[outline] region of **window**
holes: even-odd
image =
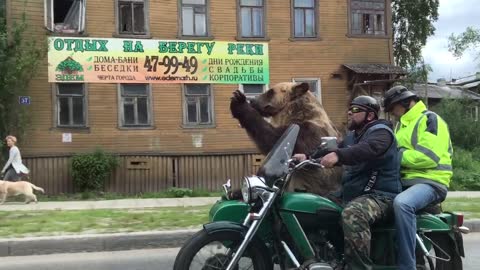
[[[268,87],[267,85],[261,84],[240,84],[239,90],[240,89],[247,97],[248,98],[254,98],[263,93]]]
[[[294,77],[293,82],[304,82],[309,84],[309,91],[313,92],[312,93],[320,102],[321,104],[321,83],[320,79],[312,78],[295,78]]]
[[[144,35],[148,32],[147,29],[147,19],[146,12],[147,8],[146,5],[145,0],[117,0],[117,9],[118,31],[119,34],[136,35]]]
[[[244,38],[257,37],[265,37],[265,13],[264,0],[240,0],[240,13],[239,17],[241,21],[240,24],[240,36]]]
[[[59,127],[86,127],[86,102],[84,84],[78,83],[62,83],[60,84],[56,84],[56,125]]]
[[[386,36],[386,26],[385,28],[386,20],[386,8],[385,0],[351,0],[350,5],[350,24],[351,34],[356,35],[363,35],[382,36]]]
[[[316,0],[293,0],[293,37],[298,38],[309,38],[317,36],[316,30],[317,26],[316,11]]]
[[[184,36],[208,36],[207,21],[207,7],[206,0],[181,0],[181,34]]]
[[[147,84],[120,84],[120,127],[144,127],[151,126],[152,121],[151,120],[152,113],[151,110],[151,104],[150,86]]]
[[[207,84],[184,84],[184,121],[185,125],[190,126],[196,126],[209,125],[213,124],[212,101],[211,87]]]
[[[44,9],[45,27],[49,30],[56,33],[67,33],[71,34],[80,33],[84,31],[85,25],[85,0],[44,0]]]

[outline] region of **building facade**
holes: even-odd
[[[230,114],[229,105],[232,92],[239,89],[252,96],[262,93],[275,83],[287,81],[307,81],[333,121],[341,128],[346,120],[347,105],[352,95],[366,93],[380,96],[390,82],[404,73],[393,65],[390,0],[239,0],[231,1],[207,0],[6,0],[7,20],[11,22],[19,18],[25,11],[29,25],[29,35],[46,44],[49,37],[130,39],[256,42],[268,43],[270,83],[266,84],[238,84],[124,83],[51,83],[48,79],[48,60],[44,59],[30,85],[29,94],[31,99],[32,125],[20,146],[27,165],[31,168],[33,181],[44,187],[51,194],[74,191],[71,182],[69,158],[72,154],[91,151],[97,147],[119,155],[122,162],[107,184],[106,191],[126,193],[158,191],[171,187],[217,190],[226,179],[239,180],[243,175],[254,173],[261,159],[251,141]]]

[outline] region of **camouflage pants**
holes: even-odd
[[[382,196],[370,195],[365,195],[356,198],[348,203],[342,213],[342,223],[343,227],[345,248],[344,252],[346,265],[345,269],[352,270],[361,270],[366,269],[371,270],[373,264],[370,258],[370,247],[371,235],[370,226],[374,223],[386,217],[392,210],[392,206],[393,200]]]

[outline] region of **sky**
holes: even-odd
[[[480,28],[480,0],[440,0],[439,13],[438,21],[434,23],[436,29],[435,34],[428,39],[426,45],[422,51],[426,64],[430,64],[433,70],[429,75],[429,81],[436,82],[438,78],[444,78],[448,81],[452,78],[459,78],[475,74],[475,72],[480,71],[480,59],[475,59],[475,51],[470,51],[464,54],[462,58],[458,59],[451,54],[448,50],[448,38],[451,33],[459,34],[463,32],[467,26],[472,26],[478,29]],[[480,52],[480,47],[476,51]]]

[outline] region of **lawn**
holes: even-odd
[[[201,224],[208,222],[208,212],[211,206],[199,206],[195,207],[176,207],[133,209],[126,209],[112,210],[108,209],[96,210],[72,210],[66,211],[62,210],[46,211],[20,211],[14,212],[0,211],[0,238],[55,235],[99,233],[132,232],[156,230],[167,230],[193,228],[199,228]],[[480,198],[456,198],[448,200],[442,204],[444,211],[452,211],[464,213],[466,219],[480,218]]]
[[[0,238],[34,236],[77,234],[100,233],[128,232],[158,230],[165,230],[195,228],[208,221],[208,211],[211,206],[199,206],[195,207],[180,207],[137,209],[113,210],[106,209],[100,210],[89,210],[67,211],[58,210],[52,211],[22,211],[12,212],[0,211]]]
[[[480,218],[480,198],[451,198],[442,203],[442,207],[444,211],[459,212],[464,214],[465,215],[465,219],[476,219]]]

